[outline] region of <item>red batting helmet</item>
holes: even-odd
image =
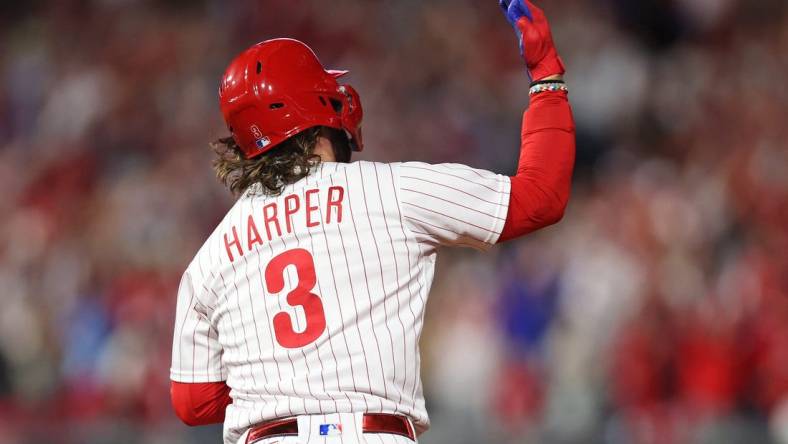
[[[338,84],[337,78],[348,72],[325,70],[312,50],[302,42],[291,39],[272,39],[252,46],[233,60],[225,71],[220,84],[219,95],[221,111],[233,137],[247,158],[253,158],[273,148],[289,137],[315,126],[325,126],[344,130],[348,133],[353,150],[361,151],[363,147],[361,132],[362,108],[358,94],[351,86]]]

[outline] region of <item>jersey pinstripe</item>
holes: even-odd
[[[285,189],[279,197],[266,197],[249,191],[240,198],[199,251],[184,274],[179,288],[170,379],[180,382],[227,382],[234,402],[226,410],[225,443],[234,442],[250,426],[265,420],[308,414],[359,412],[399,413],[410,417],[420,433],[430,427],[420,381],[419,341],[427,296],[432,282],[436,252],[438,246],[467,246],[484,250],[495,244],[505,222],[510,186],[508,177],[456,164],[392,163],[357,162],[349,164],[323,163],[307,177]]]

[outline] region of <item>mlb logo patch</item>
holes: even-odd
[[[267,137],[263,137],[263,138],[256,140],[256,143],[257,147],[261,148],[265,148],[267,146],[271,143],[270,139]]]
[[[342,424],[321,424],[319,427],[319,436],[334,436],[341,435],[342,431]]]
[[[269,145],[270,145],[271,141],[268,137],[263,135],[263,134],[257,125],[253,125],[249,128],[255,140],[256,146],[260,148],[264,148]]]

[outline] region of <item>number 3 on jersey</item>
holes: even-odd
[[[303,347],[315,341],[326,330],[326,320],[322,302],[320,297],[312,292],[317,282],[314,260],[311,254],[305,249],[292,249],[280,254],[272,259],[266,267],[265,274],[266,287],[269,293],[276,294],[284,290],[284,271],[288,266],[295,265],[297,280],[297,286],[289,292],[286,299],[288,304],[294,307],[301,306],[304,312],[306,320],[306,327],[303,332],[295,332],[292,316],[284,312],[277,313],[273,318],[273,325],[276,339],[281,346],[287,348],[298,348]]]

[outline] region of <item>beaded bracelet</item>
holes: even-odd
[[[561,91],[568,92],[567,86],[563,83],[544,83],[535,85],[530,88],[529,94],[532,95],[538,94],[544,92],[552,92]]]

